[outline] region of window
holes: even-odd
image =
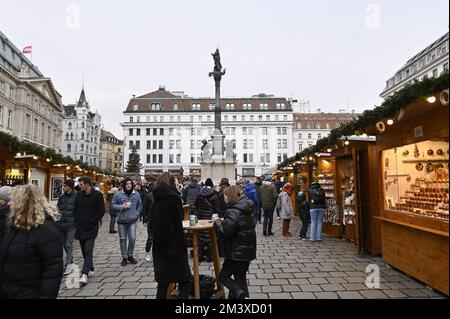
[[[133,147],[133,141],[129,141],[129,149],[132,149]]]
[[[439,70],[435,69],[433,71],[433,76],[435,79],[438,75],[438,71]]]
[[[322,137],[320,132],[318,135],[318,139],[321,139]]]
[[[288,128],[284,127],[282,129],[282,135],[287,135],[287,129]]]
[[[235,135],[236,133],[236,129],[237,128],[233,127],[231,129],[231,135]]]
[[[299,133],[298,138],[301,139],[302,139],[302,133]]]
[[[149,136],[151,132],[151,131],[148,127],[146,130],[146,135]]]
[[[152,103],[150,107],[152,111],[154,111],[161,110],[161,106],[160,103]]]
[[[253,149],[253,140],[249,140],[248,143],[248,147],[249,149]]]
[[[260,110],[268,110],[268,104],[266,103],[260,103]]]
[[[81,144],[80,147],[80,151],[84,151],[84,144]],[[129,142],[132,143],[132,141]],[[132,145],[131,143],[130,145]]]
[[[283,148],[287,148],[287,139],[284,139],[282,140],[283,144]]]
[[[287,160],[287,155],[285,152],[283,155],[283,161]]]
[[[133,130],[131,127],[129,130],[129,136],[133,136]]]
[[[258,116],[258,121],[263,121],[263,116],[261,115]]]
[[[8,111],[7,127],[8,129],[12,129],[13,119],[13,111]]]
[[[207,116],[207,121],[210,122],[211,120],[211,116]]]
[[[233,115],[233,121],[236,122],[237,120],[237,116],[235,115]]]
[[[304,144],[300,143],[298,145],[298,150],[301,151],[303,150],[303,145]]]
[[[176,163],[180,163],[181,161],[181,154],[176,154]]]
[[[159,140],[159,149],[163,149],[163,141],[161,140]]]
[[[157,120],[157,116],[154,116],[153,119],[153,120],[156,124]]]
[[[263,127],[262,130],[262,135],[268,135],[268,128],[267,127]]]
[[[281,139],[277,139],[277,148],[281,148]]]
[[[71,144],[67,144],[67,152],[71,152]]]
[[[153,140],[152,143],[152,147],[153,149],[157,149],[157,140]]]
[[[270,121],[270,115],[266,115],[266,121]]]
[[[150,153],[149,155],[148,153],[146,156],[146,163],[150,163],[151,157]]]
[[[330,129],[330,125],[327,121],[326,125],[326,129]]]
[[[173,111],[177,111],[178,109],[178,105],[179,104],[175,103],[173,105]]]
[[[214,110],[215,108],[215,104],[209,104],[209,110]]]
[[[283,118],[284,121],[288,121],[288,116],[286,115],[284,115]]]
[[[192,105],[192,110],[195,111],[200,111],[201,106],[199,105],[201,104],[195,103],[193,104]]]
[[[175,141],[174,140],[170,140],[169,143],[169,149],[174,149]]]
[[[277,127],[277,134],[280,135],[281,135],[281,127]]]
[[[248,133],[247,128],[245,127],[242,128],[243,134],[243,135],[247,135]]]
[[[37,139],[38,135],[38,119],[34,119],[34,139]],[[72,132],[71,135],[72,138],[70,139],[73,139],[73,134]]]
[[[224,117],[224,121],[228,121],[228,115],[225,115]]]
[[[262,145],[263,149],[267,149],[268,147],[268,140],[267,139],[263,139],[263,141]]]
[[[161,154],[158,155],[159,161],[159,163],[163,163],[163,155]]]
[[[172,164],[174,163],[174,154],[169,154],[169,163]]]
[[[136,122],[140,122],[140,116],[137,116],[136,120],[138,121]]]
[[[248,141],[249,140],[245,139],[243,141],[243,147],[244,149],[248,149]]]
[[[248,155],[249,154],[245,153],[243,155],[243,162],[246,163],[248,162]]]
[[[141,130],[142,129],[138,128],[136,130],[136,136],[140,136]]]
[[[147,147],[146,146],[147,149],[151,149],[151,142],[149,139],[146,143],[146,145]]]
[[[155,127],[153,130],[153,136],[156,136],[157,134],[157,130]]]
[[[254,115],[250,115],[250,121],[254,121]]]
[[[152,159],[152,163],[157,163],[157,155],[155,154],[153,154]]]
[[[181,149],[181,140],[176,140],[176,149]]]
[[[282,155],[283,154],[279,153],[277,155],[277,162],[280,163],[282,162]]]
[[[245,121],[245,115],[241,115],[241,121]]]
[[[311,139],[312,138],[312,134],[310,133],[308,133],[308,139]]]

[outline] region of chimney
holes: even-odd
[[[321,113],[321,108],[318,108],[317,111],[317,113]]]
[[[165,85],[159,85],[159,89],[160,91],[164,91],[165,89]]]
[[[132,97],[134,100],[136,97],[136,95],[133,94]]]

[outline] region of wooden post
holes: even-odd
[[[214,228],[209,229],[210,239],[210,243],[212,251],[213,257],[214,266],[216,281],[217,289],[222,292],[223,288],[222,284],[220,280],[220,270],[221,270],[219,253],[217,245],[217,239]]]
[[[195,231],[193,231],[193,253],[194,273],[194,281],[195,299],[200,299],[200,295],[199,276],[199,271],[198,250],[198,233]]]

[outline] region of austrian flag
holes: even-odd
[[[30,45],[25,47],[24,47],[22,51],[23,54],[27,54],[32,53],[32,45]]]

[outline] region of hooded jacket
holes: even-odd
[[[275,209],[279,212],[281,219],[289,219],[293,216],[293,212],[292,203],[289,195],[286,191],[282,191],[279,195],[276,203],[276,207]]]
[[[262,186],[261,187],[261,205],[264,210],[273,210],[275,206],[277,199],[278,195],[276,191],[275,184],[274,186],[271,182],[265,181],[264,181]]]
[[[60,221],[58,219],[57,225],[60,229],[64,230],[74,226],[74,219],[73,214],[77,193],[73,188],[70,193],[63,193],[58,200],[57,206],[61,215]]]
[[[120,191],[116,192],[113,198],[112,203],[112,207],[117,213],[117,223],[121,223],[123,224],[136,222],[138,219],[141,213],[143,205],[142,204],[140,194],[134,190],[133,190],[131,194],[127,195],[124,191]],[[130,207],[126,209],[123,208],[123,204],[128,202],[132,203]]]
[[[309,204],[303,191],[299,191],[297,194],[297,205],[299,208],[299,215],[300,219],[304,222],[308,222],[310,221],[310,217]]]
[[[251,261],[256,259],[256,248],[257,244],[256,239],[256,234],[253,222],[252,216],[254,208],[254,203],[243,195],[234,203],[229,205],[224,215],[224,220],[217,219],[215,223],[215,228],[219,237],[223,238],[224,255],[226,259],[241,261]]]
[[[150,208],[149,224],[153,238],[153,245],[152,249],[154,270],[155,281],[159,283],[182,282],[191,280],[192,276],[188,261],[187,250],[187,244],[182,224],[183,214],[182,202],[177,189],[162,185],[158,185],[153,191],[153,202]]]
[[[183,195],[183,199],[185,203],[185,204],[190,205],[195,203],[200,191],[200,187],[198,183],[196,181],[192,181],[187,187],[184,191],[185,191]]]
[[[247,197],[248,198],[253,201],[253,202],[255,206],[254,210],[255,209],[259,206],[259,201],[256,189],[252,182],[248,182],[245,188],[244,192]]]

